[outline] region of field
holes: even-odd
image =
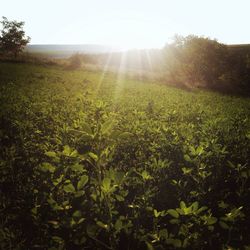
[[[135,80],[120,74],[81,70],[64,70],[57,66],[41,66],[28,64],[0,63],[0,142],[1,146],[0,159],[0,249],[173,249],[177,248],[192,249],[250,249],[249,227],[250,223],[249,213],[250,179],[249,159],[250,151],[250,105],[249,98],[229,96],[201,90],[187,91],[158,84],[154,82]]]

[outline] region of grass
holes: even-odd
[[[85,247],[97,249],[169,249],[181,247],[191,249],[227,248],[243,249],[250,245],[248,231],[250,206],[249,201],[250,109],[249,98],[236,97],[204,91],[186,91],[161,85],[156,82],[134,80],[118,73],[106,73],[87,70],[64,70],[58,66],[43,66],[28,64],[0,63],[0,137],[2,148],[0,155],[1,178],[0,176],[1,214],[0,246],[4,249],[81,249]]]

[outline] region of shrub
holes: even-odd
[[[79,53],[75,53],[77,54],[73,54],[69,59],[69,63],[68,68],[71,69],[77,69],[81,68],[82,63],[81,56]]]

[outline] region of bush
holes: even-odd
[[[180,36],[176,36],[173,44],[167,45],[164,49],[166,63],[165,68],[169,75],[175,82],[180,83],[186,84],[194,86],[210,86],[215,84],[220,76],[225,72],[226,68],[225,68],[228,57],[228,51],[226,45],[218,43],[216,40],[212,40],[208,38],[199,37],[191,35],[185,38]]]
[[[82,64],[81,55],[78,53],[74,54],[69,58],[69,63],[68,68],[71,69],[77,69],[81,68]]]

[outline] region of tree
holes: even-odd
[[[0,23],[2,24],[2,28],[0,38],[0,48],[3,53],[11,54],[16,57],[24,48],[30,41],[30,37],[26,37],[25,35],[25,31],[23,29],[24,23],[23,21],[19,22],[15,21],[9,21],[6,17],[2,17],[2,21]]]
[[[73,54],[69,59],[69,63],[70,61],[68,68],[71,69],[79,69],[81,67],[82,63],[82,59],[80,54],[78,53]]]
[[[226,69],[226,65],[228,57],[228,53],[227,46],[216,41],[208,38],[199,37],[191,35],[186,37],[176,36],[173,44],[167,45],[164,50],[165,54],[166,64],[166,68],[170,75],[174,76],[175,81],[182,83],[186,83],[189,85],[198,85],[213,86],[224,73]]]

